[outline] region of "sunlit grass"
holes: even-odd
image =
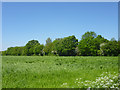
[[[71,88],[115,88],[119,89],[120,88],[119,84],[120,86],[120,82],[118,78],[118,73],[114,72],[114,73],[103,72],[103,74],[102,74],[98,77],[97,77],[95,81],[87,80],[83,81],[82,78],[77,78],[74,83],[76,83],[74,85],[70,86],[69,85],[69,81],[68,83],[64,83],[60,86],[62,87]]]
[[[101,77],[99,76],[104,72],[108,72],[112,73],[116,72],[117,75],[118,71],[118,57],[78,57],[70,57],[44,56],[3,56],[2,59],[3,68],[2,75],[2,87],[5,88],[65,88],[65,86],[60,86],[64,83],[67,84],[65,83],[69,84],[68,87],[75,86],[79,87],[76,85],[75,81],[77,78],[81,78],[82,81],[80,82],[85,82],[86,80],[91,81],[91,82],[96,80],[97,77]]]
[[[0,90],[2,89],[2,56],[0,56]]]

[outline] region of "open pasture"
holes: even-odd
[[[106,73],[106,72],[112,74],[110,75],[118,74],[118,57],[100,57],[102,56],[95,57],[89,56],[85,57],[81,56],[69,57],[51,56],[3,56],[2,59],[2,87],[5,88],[67,88],[79,88],[83,87],[88,88],[88,86],[84,86],[84,85],[79,83],[89,81],[95,81],[98,76],[99,78],[101,74]],[[80,78],[80,82],[78,82],[79,80]]]

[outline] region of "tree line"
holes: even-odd
[[[55,56],[118,56],[120,52],[120,42],[115,40],[113,37],[111,40],[108,40],[106,39],[100,35],[96,35],[96,33],[91,31],[90,32],[86,32],[82,37],[80,41],[78,41],[74,35],[62,38],[58,38],[53,41],[49,38],[46,40],[46,44],[44,45],[39,43],[38,40],[34,40],[28,41],[28,42],[25,46],[19,47],[9,47],[6,51],[2,51],[2,55],[5,56],[9,55],[18,56],[43,56],[45,55],[50,56],[54,55]]]

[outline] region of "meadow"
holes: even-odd
[[[91,87],[100,88],[111,88],[118,87],[118,57],[92,56],[73,56],[69,57],[59,56],[3,56],[2,59],[2,88],[93,88]]]

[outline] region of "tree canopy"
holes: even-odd
[[[51,55],[68,56],[102,56],[100,55],[107,56],[115,56],[119,55],[120,51],[120,41],[117,41],[113,38],[110,40],[105,39],[105,38],[100,35],[97,35],[95,32],[91,31],[89,32],[85,32],[85,34],[83,34],[81,39],[78,43],[78,40],[74,35],[62,38],[59,38],[55,39],[52,43],[51,37],[47,38],[46,43],[45,45],[39,43],[38,40],[32,40],[28,41],[28,42],[25,46],[19,47],[18,46],[14,47],[9,47],[6,51],[2,51],[2,55],[6,55],[23,56],[21,55],[28,56],[38,55],[40,56],[47,55]]]

